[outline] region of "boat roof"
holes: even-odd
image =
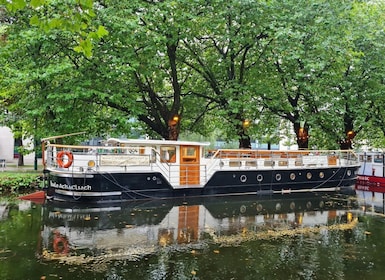
[[[124,139],[114,138],[110,138],[106,140],[107,144],[115,145],[119,144],[136,145],[140,145],[149,146],[153,145],[164,146],[209,146],[211,142],[207,142],[185,141],[164,140],[144,139]]]
[[[371,150],[369,151],[358,151],[357,154],[361,154],[374,155],[384,154],[384,151],[380,150],[376,150],[376,151]]]

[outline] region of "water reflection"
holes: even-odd
[[[380,214],[385,214],[385,193],[374,192],[364,191],[358,191],[356,192],[358,204],[363,212],[365,213]]]
[[[352,197],[344,199],[314,194],[297,196],[269,197],[246,196],[226,198],[216,198],[203,200],[171,201],[160,200],[148,202],[98,206],[86,206],[82,207],[71,205],[50,203],[43,206],[40,256],[44,261],[57,260],[71,264],[123,259],[136,261],[165,249],[179,252],[186,251],[193,252],[213,244],[230,247],[247,241],[298,235],[306,233],[322,232],[328,229],[348,229],[354,227],[357,221],[353,210],[357,207],[356,200]]]

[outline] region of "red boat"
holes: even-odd
[[[359,154],[359,160],[361,164],[360,169],[359,167],[358,175],[356,183],[356,190],[361,191],[365,191],[381,193],[385,193],[385,178],[384,173],[385,175],[384,152],[364,152]]]

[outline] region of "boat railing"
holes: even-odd
[[[166,178],[170,181],[170,179],[172,176],[172,169],[170,163],[169,163],[166,161],[159,160],[155,160],[151,162],[151,170],[158,171]],[[161,158],[159,153],[155,150],[154,151],[159,159],[160,158]]]
[[[236,149],[219,149],[212,153],[207,165],[208,176],[217,170],[229,168],[250,169],[290,168],[297,167],[318,167],[337,166],[358,165],[358,157],[353,151],[349,150],[304,150],[292,151],[270,150],[256,150],[244,149],[240,150]]]
[[[66,172],[70,170],[73,172],[101,171],[114,172],[118,171],[139,170],[143,171],[147,170],[160,172],[166,179],[175,183],[179,183],[179,167],[175,164],[170,164],[169,162],[162,160],[160,155],[154,148],[150,147],[146,150],[141,147],[138,148],[130,146],[121,147],[117,146],[78,146],[54,144],[48,144],[46,148],[44,165],[49,168],[58,171]],[[67,165],[69,159],[66,157],[62,158],[63,166],[58,163],[60,152],[67,152],[73,156],[71,163]]]
[[[150,170],[152,162],[153,164],[156,160],[156,156],[153,152],[145,153],[134,147],[100,146],[79,146],[55,144],[47,144],[43,164],[47,167],[57,169],[66,169],[70,168],[74,171],[78,171],[82,172],[86,169],[93,169],[97,171],[102,167],[106,170],[116,170],[118,168],[127,169],[128,167],[139,166],[147,166]]]

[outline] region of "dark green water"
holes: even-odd
[[[182,203],[142,203],[81,208],[73,205],[38,205],[27,202],[0,202],[0,279],[194,279],[381,279],[385,278],[385,217],[380,213],[374,213],[372,204],[365,208],[362,202],[358,203],[356,197],[327,198],[318,196],[296,198],[284,196],[286,199],[246,197],[234,199],[230,198],[207,201],[190,201]]]

